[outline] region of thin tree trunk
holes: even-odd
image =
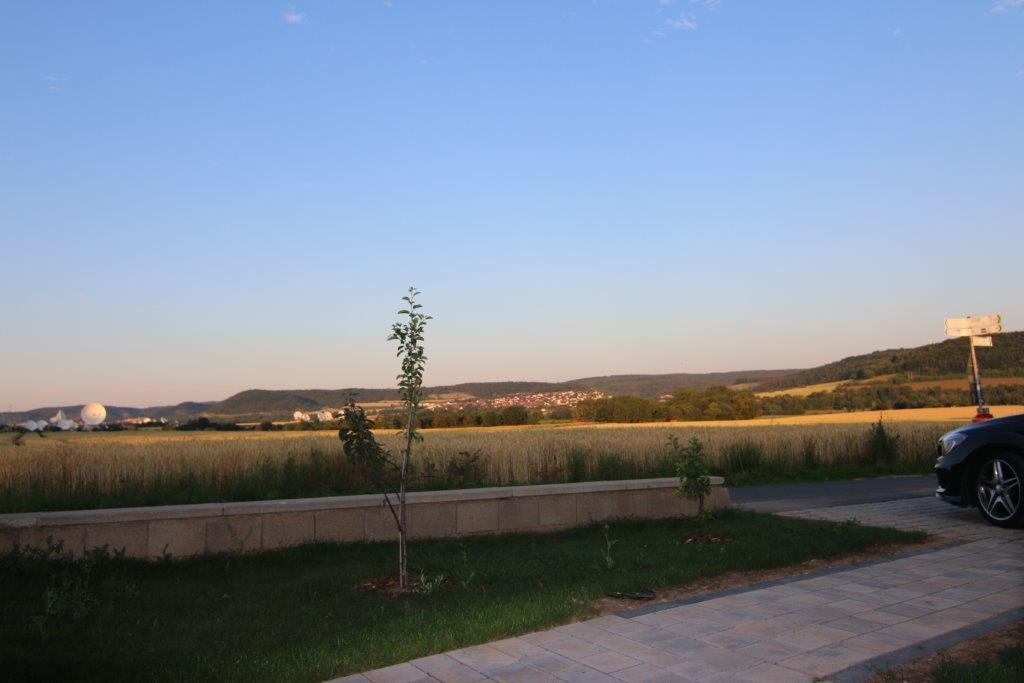
[[[706,535],[705,519],[704,512],[704,496],[700,496],[698,500],[699,500],[698,518],[699,520],[699,532],[701,536]]]
[[[413,437],[414,409],[410,407],[407,423],[406,438],[406,443],[403,453],[399,486],[400,527],[399,532],[399,577],[400,587],[406,590],[409,586],[407,545],[406,490],[406,484]]]

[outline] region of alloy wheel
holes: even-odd
[[[994,458],[984,464],[978,478],[978,502],[988,517],[998,521],[1006,521],[1013,517],[1021,506],[1021,476],[1008,461],[1000,458]]]

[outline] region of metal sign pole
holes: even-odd
[[[977,402],[977,413],[972,422],[978,422],[993,418],[985,404],[983,396],[976,350],[977,346],[992,347],[992,339],[990,335],[1002,332],[1002,317],[997,314],[982,316],[972,316],[960,318],[949,318],[945,319],[946,335],[950,337],[969,336],[970,352],[970,362],[973,373],[975,398]]]
[[[974,380],[979,414],[987,412],[984,407],[984,402],[980,377],[980,373],[975,348],[975,338],[972,334],[969,338],[970,342],[970,348],[972,365],[974,376]]]

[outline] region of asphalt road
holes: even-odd
[[[933,495],[937,484],[934,476],[929,475],[805,483],[730,487],[729,492],[733,506],[765,512],[779,512],[916,498]]]

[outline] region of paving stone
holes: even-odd
[[[855,635],[847,631],[822,625],[809,627],[800,630],[779,636],[773,640],[797,647],[804,652],[809,652],[833,643],[850,638]]]
[[[510,638],[489,643],[490,646],[514,657],[521,658],[528,655],[539,654],[543,654],[548,651],[543,648],[529,642],[521,638]]]
[[[448,654],[463,664],[479,672],[486,673],[486,670],[517,662],[515,658],[489,645],[478,645],[452,651]]]
[[[931,608],[918,605],[914,605],[907,602],[902,602],[897,604],[880,607],[877,611],[887,613],[895,614],[906,617],[910,619],[934,612],[935,610]]]
[[[633,637],[632,639],[642,644],[653,646],[657,643],[672,639],[680,635],[684,635],[689,637],[693,637],[704,634],[687,630],[676,631],[667,629],[657,629]]]
[[[776,640],[765,640],[738,649],[737,652],[769,662],[777,662],[803,652],[799,647]]]
[[[867,612],[857,613],[856,618],[874,622],[881,624],[890,625],[909,620],[910,617],[886,611],[875,610]]]
[[[738,653],[724,648],[709,647],[704,649],[695,651],[687,654],[686,659],[719,672],[727,673],[741,671],[763,663],[762,659]]]
[[[917,623],[910,621],[886,627],[876,632],[881,636],[890,638],[894,641],[901,641],[908,644],[928,639],[941,634],[945,631],[940,628]]]
[[[752,636],[759,640],[764,640],[799,629],[792,626],[781,623],[773,623],[769,620],[759,622],[755,622],[738,626],[729,632],[739,635],[746,636]]]
[[[445,683],[472,683],[479,681],[486,680],[482,674],[446,654],[439,654],[410,661],[410,663],[434,678]]]
[[[595,635],[591,635],[583,636],[582,639],[609,650],[627,653],[651,649],[646,645],[635,640],[606,631],[602,631]]]
[[[855,634],[860,634],[880,629],[879,622],[863,619],[858,616],[854,615],[827,622],[827,626],[840,629]]]
[[[534,668],[519,662],[498,667],[488,670],[487,674],[488,678],[492,680],[511,683],[514,682],[555,682],[560,680],[553,675]]]
[[[875,606],[866,602],[856,599],[844,599],[825,606],[834,610],[841,610],[850,614],[854,614],[860,612],[873,610]]]
[[[903,641],[895,641],[888,637],[878,634],[878,632],[869,632],[855,637],[843,642],[847,642],[854,646],[870,650],[877,655],[888,653],[900,649],[906,645]]]
[[[602,628],[615,634],[632,638],[645,633],[656,631],[657,629],[653,626],[632,620],[619,617],[608,617],[609,621],[602,624]]]
[[[421,683],[432,680],[427,673],[408,663],[403,663],[374,670],[363,674],[373,683]]]
[[[667,610],[641,615],[632,619],[643,624],[659,627],[665,626],[671,624],[678,624],[681,620],[677,617],[670,614],[671,610]]]
[[[798,630],[802,627],[817,623],[821,623],[822,620],[812,613],[801,613],[797,612],[778,616],[770,619],[765,622],[767,624],[784,627],[790,630]]]
[[[906,601],[904,604],[919,607],[923,607],[933,611],[941,610],[956,606],[959,603],[954,600],[938,597],[934,595],[930,595]]]
[[[768,663],[765,663],[739,673],[735,675],[740,680],[758,683],[810,683],[814,681],[814,677]]]
[[[761,637],[747,634],[738,633],[734,630],[729,630],[705,636],[699,638],[700,641],[719,647],[730,649],[737,649],[756,642],[762,639]]]
[[[558,679],[573,683],[577,682],[586,683],[597,683],[608,682],[617,683],[618,679],[611,677],[611,676],[585,666],[579,666],[561,671],[555,674]]]
[[[593,621],[583,621],[557,627],[552,630],[553,632],[569,636],[581,637],[594,636],[598,635],[602,633],[602,629],[591,625]]]
[[[848,665],[852,665],[872,659],[876,656],[876,651],[870,647],[851,642],[851,640],[846,640],[819,649],[808,654],[810,654],[837,660]]]
[[[678,636],[670,640],[663,641],[652,644],[654,648],[667,652],[679,655],[685,655],[689,653],[712,647],[711,645],[698,639],[695,639],[684,636]]]
[[[692,637],[711,634],[727,630],[727,628],[724,624],[702,618],[695,618],[681,622],[667,625],[659,630]]]
[[[685,680],[681,677],[659,668],[648,664],[640,664],[614,673],[614,678],[632,683],[674,683]]]
[[[830,675],[847,668],[846,664],[838,660],[811,654],[802,654],[780,661],[779,666],[815,677],[821,677]]]
[[[607,651],[606,649],[584,640],[578,638],[568,637],[564,639],[556,642],[547,647],[550,651],[573,660],[578,661],[585,657]]]
[[[604,673],[612,673],[641,663],[638,660],[621,653],[609,651],[586,657],[580,660],[580,663]]]
[[[632,655],[637,659],[644,663],[663,669],[668,670],[685,662],[685,653],[678,653],[678,654],[656,649],[646,652],[639,652]]]
[[[548,652],[540,654],[532,654],[524,656],[520,660],[521,662],[541,671],[549,673],[554,673],[568,669],[574,668],[579,665],[574,661],[556,654]]]

